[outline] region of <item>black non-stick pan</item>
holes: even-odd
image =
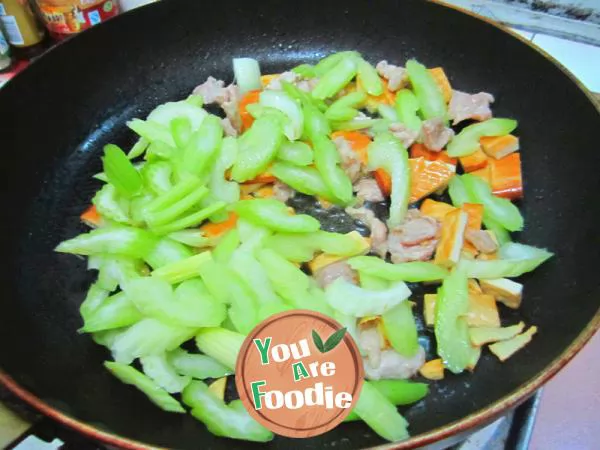
[[[526,197],[521,203],[527,226],[517,238],[522,242],[551,249],[557,256],[525,278],[524,304],[518,313],[502,312],[503,317],[539,326],[539,332],[528,347],[503,364],[485,352],[474,374],[466,373],[431,384],[431,395],[405,412],[414,438],[397,447],[422,445],[454,436],[484,423],[528,397],[580,349],[600,324],[599,232],[600,153],[598,143],[600,115],[588,97],[569,74],[520,39],[491,24],[439,4],[420,1],[371,2],[366,0],[289,2],[233,0],[218,2],[164,0],[99,26],[57,47],[32,65],[0,91],[1,222],[2,274],[0,305],[0,378],[9,388],[47,414],[95,438],[123,447],[146,445],[209,449],[258,448],[258,445],[216,438],[192,417],[162,413],[134,389],[117,381],[100,365],[110,355],[87,336],[75,333],[81,324],[77,309],[94,275],[86,269],[84,260],[52,252],[57,243],[84,230],[77,219],[98,186],[89,177],[100,169],[99,151],[108,142],[129,146],[134,138],[123,123],[132,117],[144,117],[156,104],[184,97],[209,75],[231,80],[231,57],[250,56],[261,61],[264,73],[273,73],[341,49],[356,49],[373,62],[384,59],[400,63],[413,56],[429,66],[443,66],[455,88],[469,92],[487,91],[496,95],[495,116],[518,118]],[[346,449],[386,444],[363,424],[353,422],[314,439],[275,439],[267,448],[327,448]]]

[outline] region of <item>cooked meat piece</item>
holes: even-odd
[[[423,122],[421,133],[421,138],[424,145],[429,149],[433,151],[441,151],[447,144],[454,135],[454,131],[450,128],[445,126],[441,118],[435,118],[433,119],[429,119]]]
[[[393,239],[394,243],[411,246],[437,237],[440,230],[440,224],[435,218],[422,215],[418,209],[410,209],[403,223],[397,227],[390,230],[390,239]]]
[[[411,246],[399,245],[393,245],[388,237],[388,244],[392,262],[397,263],[416,261],[428,261],[432,259],[438,243],[439,239],[431,239],[416,245]]]
[[[221,119],[221,123],[226,136],[237,137],[238,135],[238,131],[232,124],[229,118]]]
[[[319,81],[319,77],[318,79],[317,77],[305,80],[301,80],[297,82],[296,81],[296,86],[301,90],[302,90],[306,92],[310,92],[315,88]]]
[[[449,106],[449,115],[453,120],[453,124],[455,125],[464,120],[468,119],[472,119],[480,121],[486,120],[492,117],[492,112],[489,104],[494,102],[494,98],[491,94],[483,92],[475,94],[469,94],[459,91],[453,90],[453,94]]]
[[[465,238],[472,244],[482,253],[488,254],[493,253],[499,248],[497,244],[489,233],[483,230],[475,230],[467,228],[465,232]]]
[[[377,182],[374,178],[368,177],[359,179],[354,185],[353,188],[357,195],[359,202],[369,201],[370,202],[380,202],[384,200],[383,194]]]
[[[378,73],[384,78],[388,80],[388,89],[392,91],[396,91],[403,87],[407,83],[408,77],[405,69],[401,67],[390,64],[385,60],[379,62],[376,66]]]
[[[231,124],[240,132],[242,124],[239,112],[239,102],[241,97],[238,85],[231,84],[225,88],[223,97],[217,99],[217,101],[225,113]]]
[[[425,361],[425,351],[421,346],[413,357],[407,358],[401,355],[392,349],[382,349],[384,345],[383,339],[376,326],[359,331],[358,342],[360,348],[364,356],[364,366],[366,378],[373,380],[386,379],[406,379],[411,377],[416,374]]]
[[[294,84],[301,80],[301,76],[291,71],[286,71],[275,77],[265,86],[265,89],[274,90],[282,90],[281,82],[283,81],[288,82]]]
[[[339,278],[343,278],[349,282],[355,284],[357,283],[357,277],[355,272],[345,260],[342,260],[328,265],[317,270],[314,276],[317,282],[321,288],[325,288]]]
[[[374,212],[363,207],[357,208],[349,207],[345,209],[346,213],[356,220],[361,222],[371,230],[371,247],[372,251],[380,256],[380,257],[385,258],[388,250],[387,235],[387,228],[385,224],[375,216]]]
[[[406,127],[404,124],[398,123],[392,123],[389,127],[390,132],[397,138],[401,141],[405,148],[409,148],[415,141],[419,135],[418,132]]]
[[[425,362],[425,351],[421,346],[419,349],[415,355],[409,358],[403,356],[392,349],[383,350],[379,357],[379,364],[376,368],[372,368],[371,361],[364,363],[365,377],[370,380],[389,379],[408,379],[415,375]]]
[[[206,81],[202,84],[198,86],[193,90],[193,94],[202,96],[204,104],[211,104],[216,102],[218,98],[222,98],[224,94],[224,81],[218,80],[211,76],[209,76]]]
[[[412,209],[408,211],[405,221],[399,226],[390,230],[388,237],[388,246],[392,261],[395,263],[413,261],[426,261],[432,258],[437,245],[440,229],[440,225],[438,221],[432,217],[424,216],[417,209]]]
[[[295,195],[295,191],[289,186],[279,181],[275,181],[273,185],[273,190],[274,198],[285,203],[286,202]]]
[[[341,161],[341,166],[344,171],[349,177],[353,183],[360,178],[362,171],[362,165],[359,157],[356,152],[352,149],[350,144],[341,135],[333,140],[340,155]]]

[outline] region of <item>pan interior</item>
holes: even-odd
[[[474,374],[448,375],[445,380],[431,384],[431,395],[405,412],[413,436],[452,423],[501,399],[535,377],[570,344],[598,311],[600,292],[595,263],[600,255],[596,227],[600,210],[594,196],[600,191],[600,157],[594,132],[600,128],[599,114],[578,87],[550,62],[523,43],[488,24],[435,4],[416,1],[373,3],[365,0],[292,3],[262,2],[260,12],[251,3],[238,0],[206,7],[204,3],[169,0],[118,18],[58,47],[31,67],[0,92],[0,118],[4,161],[2,171],[4,217],[1,236],[5,262],[2,272],[0,330],[0,366],[21,385],[64,412],[107,431],[152,444],[182,448],[251,448],[257,445],[217,439],[191,417],[163,413],[146,400],[143,395],[112,378],[100,365],[109,353],[76,330],[81,326],[78,308],[93,277],[82,258],[55,254],[52,250],[61,241],[85,230],[77,219],[99,185],[90,176],[101,170],[99,155],[103,145],[110,142],[129,147],[135,136],[123,126],[127,119],[144,116],[158,103],[182,98],[209,75],[231,81],[231,57],[250,56],[259,59],[264,73],[275,73],[302,62],[311,62],[332,51],[355,48],[373,63],[385,58],[399,64],[414,56],[430,67],[443,66],[455,88],[468,92],[488,91],[495,95],[494,116],[518,118],[525,183],[525,200],[521,202],[527,228],[516,238],[522,242],[551,249],[557,256],[533,274],[523,277],[525,296],[520,312],[501,310],[506,325],[521,320],[539,327],[539,333],[528,347],[502,365],[486,351]],[[384,443],[362,423],[345,424],[318,438],[299,440],[276,438],[268,448],[353,448]]]

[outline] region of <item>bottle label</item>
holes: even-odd
[[[24,45],[25,43],[23,36],[20,30],[16,19],[14,16],[2,15],[1,19],[4,25],[4,28],[7,34],[8,40],[11,44],[16,45]]]
[[[0,58],[4,57],[8,54],[9,50],[9,46],[1,30],[0,31]]]
[[[117,0],[81,0],[73,1],[71,5],[56,6],[50,2],[42,0],[38,0],[39,9],[49,30],[53,33],[61,35],[68,35],[80,32],[92,26],[102,22],[118,14],[119,10]]]
[[[0,4],[0,16],[6,15],[6,13],[4,5],[1,2]]]

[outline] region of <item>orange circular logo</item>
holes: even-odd
[[[309,310],[296,310],[273,315],[261,323],[248,335],[238,356],[236,368],[236,386],[242,402],[253,418],[276,434],[296,438],[305,438],[320,435],[330,430],[342,422],[356,404],[363,382],[363,366],[359,351],[352,338],[340,324],[327,316]]]

